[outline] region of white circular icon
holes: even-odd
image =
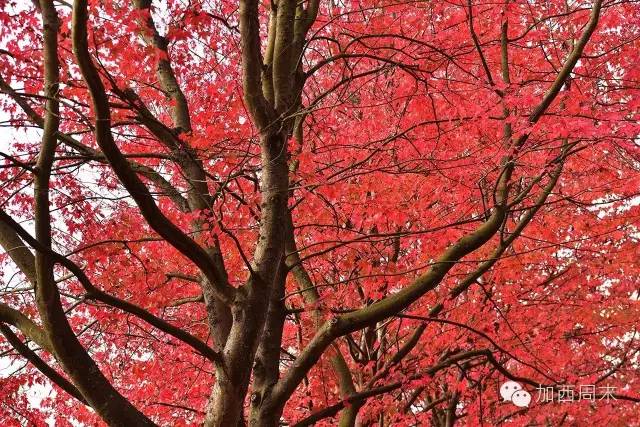
[[[522,390],[522,386],[518,383],[513,381],[508,381],[503,384],[500,388],[500,394],[504,401],[512,401],[512,396],[517,390]]]
[[[530,394],[530,393],[525,390],[517,390],[519,391],[515,391],[511,397],[511,402],[512,400],[513,404],[519,407],[528,407],[530,403],[532,398]]]

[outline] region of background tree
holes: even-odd
[[[635,1],[373,2],[178,0],[86,1],[41,0],[33,3],[0,0],[0,107],[3,112],[0,224],[3,268],[0,287],[1,376],[0,417],[5,425],[43,424],[52,419],[58,424],[257,426],[296,425],[495,425],[503,423],[559,425],[589,419],[593,425],[632,425],[638,412],[638,248],[640,7]],[[521,409],[501,400],[497,388],[508,379],[517,380],[535,396],[536,387],[566,388],[593,384],[596,397],[567,403],[538,402]]]

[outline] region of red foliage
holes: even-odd
[[[505,2],[320,2],[320,12],[307,36],[300,67],[308,76],[301,96],[302,140],[292,132],[288,141],[289,197],[299,255],[320,296],[306,301],[294,274],[288,274],[283,302],[290,311],[284,324],[280,368],[283,375],[316,334],[319,322],[370,305],[412,285],[452,245],[492,216],[505,158],[514,165],[508,184],[508,210],[498,232],[452,267],[439,284],[401,312],[336,339],[287,400],[282,418],[292,424],[334,404],[358,412],[361,425],[439,425],[452,407],[459,425],[532,425],[545,424],[636,425],[640,395],[638,324],[640,133],[640,8],[636,2],[604,1],[598,24],[568,80],[539,120],[530,119],[585,30],[593,3],[517,0]],[[243,100],[241,44],[236,1],[167,0],[136,12],[130,1],[90,1],[89,42],[111,104],[112,133],[119,148],[134,162],[157,171],[181,193],[189,189],[181,165],[141,119],[142,102],[160,123],[172,128],[176,100],[160,88],[155,70],[169,60],[188,102],[192,130],[179,135],[203,165],[211,198],[210,208],[183,211],[158,183],[141,174],[163,214],[203,246],[219,245],[231,286],[241,289],[250,273],[247,264],[259,238],[262,165],[257,127]],[[99,159],[62,142],[57,147],[50,191],[54,249],[80,265],[95,287],[141,307],[213,346],[195,265],[154,231],[110,167]],[[160,425],[201,424],[216,376],[215,366],[183,342],[116,308],[83,297],[85,288],[60,265],[54,270],[71,327],[110,382],[144,414]],[[0,171],[2,208],[31,231],[34,215],[32,176],[27,166],[37,161],[41,135],[16,101],[16,95],[43,116],[42,17],[32,2],[0,1],[0,77],[18,96],[2,87],[3,161]],[[100,424],[97,414],[46,379],[4,340],[0,344],[0,418],[2,425],[79,425]],[[94,115],[71,45],[71,9],[61,2],[56,6],[61,23],[59,33],[61,131],[91,149],[99,149],[90,128]],[[0,283],[0,301],[39,322],[34,293],[6,253]],[[615,386],[617,400],[536,403],[536,385]],[[397,387],[355,403],[344,395],[333,361],[337,349],[343,355],[358,393],[398,383]],[[454,291],[511,235],[532,207],[539,208],[524,230],[491,266],[458,293]],[[501,400],[498,390],[508,374],[518,379],[533,396],[531,407],[522,409]],[[167,40],[167,50],[148,45],[150,18]],[[392,357],[422,327],[416,346],[397,364]],[[261,35],[266,39],[269,4],[260,6]],[[30,344],[45,361],[62,373],[53,356]],[[563,169],[545,201],[537,204],[561,165]],[[340,410],[316,425],[336,425]],[[126,97],[127,89],[135,92],[139,104]],[[508,57],[500,49],[504,30]],[[452,363],[452,357],[479,352]],[[504,142],[524,140],[518,147]]]

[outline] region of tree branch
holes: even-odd
[[[15,234],[11,240],[15,241],[23,239],[38,252],[42,252],[67,269],[76,277],[87,293],[87,298],[96,300],[134,315],[142,320],[173,337],[187,344],[208,359],[222,365],[222,357],[204,342],[183,330],[154,315],[145,309],[109,294],[95,287],[81,268],[68,258],[41,244],[4,211],[0,209],[0,230],[5,229],[11,232],[0,233],[0,237]]]
[[[225,273],[220,271],[207,252],[166,217],[160,210],[144,185],[130,167],[127,161],[114,142],[111,130],[110,108],[104,86],[90,56],[87,39],[87,0],[75,0],[72,27],[73,50],[84,79],[87,85],[93,101],[93,107],[96,118],[95,133],[96,140],[118,177],[138,206],[142,214],[151,227],[179,251],[196,264],[211,283],[215,285],[215,290],[219,298],[230,305],[236,290],[228,284]]]
[[[5,337],[11,346],[26,359],[30,362],[44,375],[55,384],[82,403],[88,406],[88,403],[76,387],[58,372],[50,366],[25,344],[21,341],[19,337],[14,334],[9,327],[2,323],[0,323],[0,331]]]

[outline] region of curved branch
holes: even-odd
[[[499,229],[506,217],[506,185],[513,169],[513,163],[508,157],[499,181],[497,194],[501,200],[496,200],[494,211],[486,222],[473,232],[463,237],[440,256],[431,269],[407,287],[392,295],[367,307],[332,319],[323,326],[296,360],[283,378],[274,388],[271,404],[277,407],[284,405],[284,401],[288,398],[329,345],[338,337],[359,329],[399,312],[414,302],[427,292],[435,288],[458,260],[484,245]],[[569,76],[597,25],[602,0],[595,0],[590,20],[582,36],[559,73],[554,83],[530,117],[530,123],[536,123],[555,98]],[[514,148],[522,146],[530,134],[525,134],[518,139]],[[535,215],[536,209],[530,213]]]
[[[566,60],[565,63],[540,103],[534,110],[529,117],[529,121],[533,123],[537,122],[554,100],[569,77],[573,69],[582,55],[584,49],[596,28],[598,23],[602,4],[602,0],[594,0],[589,20],[583,33],[578,41],[576,42],[572,51]]]
[[[335,416],[338,412],[346,407],[356,404],[361,405],[370,398],[373,397],[396,390],[402,387],[403,383],[399,382],[396,382],[391,384],[379,387],[350,395],[341,401],[316,412],[292,425],[292,427],[304,427],[311,426],[323,419]]]
[[[229,285],[225,274],[219,270],[207,252],[181,230],[162,213],[147,189],[134,172],[115,143],[111,130],[110,108],[104,86],[89,53],[87,38],[87,23],[88,17],[86,0],[76,0],[73,11],[72,26],[73,51],[92,98],[95,117],[95,136],[98,144],[118,177],[138,206],[142,214],[151,227],[184,255],[197,265],[210,282],[214,284],[216,293],[220,299],[230,304],[235,293],[235,289]]]
[[[187,211],[188,207],[186,199],[181,195],[179,191],[160,174],[152,168],[140,163],[128,159],[131,168],[151,181],[171,199],[181,211]],[[24,112],[32,123],[41,128],[44,128],[44,120],[41,115],[36,112],[24,98],[22,95],[15,90],[0,76],[0,92],[9,95]],[[81,143],[70,135],[58,130],[56,135],[59,141],[70,147],[89,159],[92,159],[102,163],[107,163],[107,159],[101,152]]]
[[[436,287],[458,260],[482,246],[498,231],[506,215],[504,206],[496,206],[493,213],[488,220],[473,232],[461,238],[441,255],[428,272],[419,277],[412,284],[398,292],[362,309],[333,318],[322,326],[316,335],[292,365],[287,373],[274,389],[272,396],[272,404],[277,406],[282,405],[287,398],[295,389],[297,385],[317,361],[325,350],[337,337],[342,336],[384,319],[406,308],[423,295]]]
[[[87,293],[87,298],[105,303],[110,306],[120,309],[137,317],[160,330],[189,345],[199,353],[211,361],[222,364],[222,357],[204,342],[194,336],[156,316],[143,308],[109,294],[95,287],[80,267],[68,258],[41,244],[4,211],[0,209],[0,229],[8,226],[16,235],[16,239],[22,239],[39,252],[45,253],[68,270],[76,277]]]
[[[85,399],[104,421],[112,425],[128,425],[155,426],[155,424],[118,392],[104,375],[78,339],[68,321],[54,277],[54,260],[50,253],[52,242],[52,231],[50,211],[49,189],[51,172],[57,145],[57,135],[60,117],[59,112],[59,78],[58,37],[59,19],[52,0],[40,0],[43,24],[43,45],[45,93],[47,97],[42,138],[34,179],[34,205],[35,239],[40,247],[44,249],[35,253],[35,271],[36,275],[35,290],[36,302],[44,330],[50,341],[53,353]]]
[[[5,337],[11,346],[26,359],[30,362],[44,375],[55,384],[82,403],[88,406],[88,403],[84,397],[76,387],[64,377],[49,365],[15,335],[8,326],[0,322],[0,331]]]
[[[0,323],[7,323],[19,329],[22,334],[42,348],[55,355],[51,343],[45,331],[25,315],[21,312],[3,303],[0,303]]]

